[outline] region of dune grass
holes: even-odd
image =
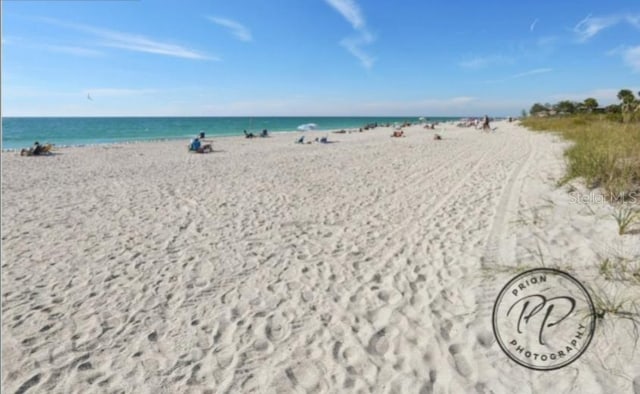
[[[568,162],[567,172],[561,183],[565,183],[573,179],[582,178],[590,188],[601,188],[613,200],[622,202],[627,201],[640,205],[640,122],[634,122],[624,123],[608,119],[602,115],[584,115],[547,117],[543,118],[535,117],[529,117],[522,120],[523,125],[532,130],[558,132],[567,140],[575,143],[564,152]]]

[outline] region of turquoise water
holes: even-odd
[[[257,134],[266,128],[270,132],[298,132],[298,126],[313,123],[317,125],[317,130],[330,130],[348,128],[358,128],[370,123],[386,124],[390,123],[417,122],[419,117],[414,117],[202,117],[112,117],[26,118],[12,117],[2,118],[2,149],[16,149],[30,146],[36,141],[43,143],[52,143],[58,146],[84,145],[170,139],[189,139],[204,131],[206,137],[243,135],[243,129]],[[445,121],[460,119],[455,117],[429,117],[429,121]]]

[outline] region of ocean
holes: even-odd
[[[258,135],[264,128],[271,132],[300,132],[297,127],[310,124],[316,125],[316,130],[336,130],[362,127],[367,124],[375,123],[382,124],[400,124],[406,122],[419,122],[419,117],[414,117],[2,117],[2,150],[12,150],[32,146],[35,141],[42,143],[51,143],[57,146],[76,146],[156,140],[170,140],[181,139],[188,140],[203,132],[207,137],[243,135],[243,129]],[[460,119],[457,117],[428,117],[428,122],[442,122]]]

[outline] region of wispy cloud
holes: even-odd
[[[103,52],[93,48],[89,48],[85,46],[52,44],[50,43],[44,43],[42,39],[37,40],[33,39],[27,39],[23,37],[2,37],[2,45],[15,45],[24,48],[28,48],[40,50],[45,50],[49,52],[61,53],[71,55],[83,57],[96,57],[104,55]]]
[[[634,72],[640,72],[640,45],[635,47],[627,48],[624,50],[622,55],[625,62],[629,67],[631,67]]]
[[[86,31],[91,32],[105,40],[101,44],[104,46],[118,48],[132,51],[148,53],[188,59],[205,60],[220,60],[217,58],[208,56],[200,52],[174,44],[160,42],[143,36],[102,29],[90,28]]]
[[[531,24],[530,27],[530,31],[533,32],[539,20],[537,17]]]
[[[328,4],[338,12],[353,28],[358,34],[354,37],[345,38],[339,43],[348,51],[359,60],[364,67],[368,69],[372,67],[376,59],[368,54],[362,47],[374,42],[374,38],[367,28],[365,19],[358,4],[353,0],[324,0]]]
[[[594,18],[589,14],[587,17],[582,20],[574,27],[573,31],[577,35],[579,40],[584,42],[588,40],[596,35],[601,31],[617,23],[617,18],[613,17],[602,17]]]
[[[533,75],[551,72],[553,70],[550,68],[537,68],[539,69],[535,69],[520,73],[513,75],[507,79],[514,79],[523,77]]]
[[[145,36],[79,24],[63,22],[55,19],[47,18],[41,18],[43,21],[60,26],[89,34],[101,40],[95,43],[100,46],[116,48],[138,52],[149,53],[173,57],[200,60],[219,60],[219,58],[211,56],[195,50],[176,44],[161,42]]]
[[[612,56],[620,57],[628,67],[629,66],[634,72],[640,72],[640,46],[631,47],[623,45],[617,47],[606,52],[607,55]]]
[[[464,68],[474,69],[478,69],[487,67],[493,65],[506,64],[510,64],[514,62],[513,58],[507,56],[501,55],[488,55],[484,56],[478,56],[471,59],[459,62],[459,65]]]
[[[552,71],[552,69],[550,68],[538,68],[515,74],[509,76],[501,79],[484,81],[484,83],[491,83],[504,82],[525,77],[540,74],[548,73]]]
[[[635,14],[615,15],[600,17],[592,17],[590,14],[578,23],[573,29],[574,32],[580,42],[585,42],[592,38],[602,31],[615,25],[622,23],[627,23],[637,28],[640,28],[640,14]]]
[[[352,0],[326,0],[326,2],[342,15],[352,26],[356,30],[360,30],[365,28],[365,20],[362,14],[359,6]]]
[[[104,53],[100,51],[93,49],[82,47],[73,46],[55,45],[47,45],[43,48],[51,52],[61,53],[84,57],[96,57],[104,55]]]
[[[373,38],[368,35],[363,35],[361,36],[343,39],[340,43],[345,48],[354,56],[359,59],[361,63],[364,67],[368,69],[372,67],[376,59],[370,55],[361,48],[363,44],[364,45],[369,44],[373,42]]]
[[[225,18],[208,16],[207,19],[216,24],[223,27],[228,29],[236,38],[242,41],[249,42],[253,40],[252,34],[250,30],[239,22],[229,19]]]

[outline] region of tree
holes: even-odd
[[[636,101],[635,97],[632,91],[628,89],[623,89],[619,91],[617,96],[622,102],[620,106],[622,111],[623,117],[623,122],[629,122],[635,118],[635,113],[637,108],[640,107],[640,103]]]
[[[636,99],[632,91],[628,89],[621,89],[617,95],[618,99],[622,101],[620,107],[622,114],[622,122],[629,122],[633,120],[636,116],[637,109],[640,108],[640,101],[636,101]]]
[[[606,113],[617,114],[621,113],[621,110],[620,105],[614,104],[612,104],[604,108]]]
[[[576,105],[574,102],[567,100],[563,100],[554,105],[554,109],[559,113],[561,113],[572,114],[576,112]]]
[[[531,108],[529,112],[531,116],[534,116],[538,114],[539,113],[546,112],[550,109],[549,108],[539,103],[535,103]]]
[[[620,101],[621,100],[623,104],[628,105],[632,104],[635,100],[635,97],[632,91],[628,89],[623,89],[618,92],[617,97]]]
[[[585,99],[583,104],[586,110],[590,113],[594,110],[598,108],[599,104],[595,98],[588,98],[586,99]]]

